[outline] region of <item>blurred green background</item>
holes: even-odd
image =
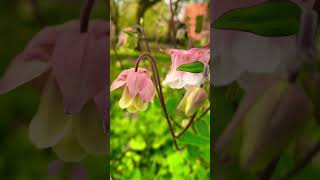
[[[162,109],[156,93],[154,103],[150,103],[146,111],[131,114],[120,108],[118,104],[123,92],[119,89],[112,92],[110,98],[111,108],[110,131],[111,157],[110,161],[112,178],[116,180],[122,179],[139,180],[166,180],[170,179],[177,180],[193,179],[206,180],[210,179],[210,115],[209,113],[203,118],[195,123],[194,128],[197,133],[194,133],[191,127],[186,134],[179,141],[179,145],[189,144],[188,148],[180,152],[174,148],[172,138]],[[167,48],[174,48],[172,41],[170,22],[171,16],[168,3],[170,1],[159,0],[145,9],[143,15],[139,17],[139,10],[145,6],[149,2],[140,0],[111,0],[111,20],[113,29],[111,35],[111,67],[110,78],[111,82],[118,76],[121,71],[135,67],[135,61],[142,53],[147,51],[143,36],[139,33],[134,36],[128,37],[128,43],[121,45],[118,42],[119,35],[129,28],[133,28],[136,24],[140,24],[144,29],[150,45],[152,54],[155,58],[159,69],[160,77],[161,81],[163,81],[171,66],[171,57],[161,51]],[[185,89],[176,90],[163,85],[163,91],[166,104],[169,112],[169,116],[181,125],[186,123],[191,118],[186,116],[183,112],[177,112],[176,108],[183,97]],[[178,49],[187,49],[189,40],[184,34],[178,36]],[[182,1],[173,1],[176,17],[184,5],[191,1]],[[201,47],[209,42],[207,38],[202,40],[193,42],[194,47]],[[151,74],[150,64],[148,60],[144,60],[139,66],[147,68]],[[176,22],[177,29],[186,30],[186,25]],[[209,104],[208,100],[205,105],[199,111],[199,116]],[[175,132],[180,132],[182,129],[175,127]]]

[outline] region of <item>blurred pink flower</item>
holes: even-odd
[[[143,68],[138,68],[138,70],[136,73],[134,68],[130,68],[132,69],[125,70],[121,72],[111,85],[110,90],[111,91],[112,91],[121,87],[124,86],[123,94],[119,102],[119,106],[123,109],[127,109],[130,113],[134,113],[138,111],[144,111],[147,107],[148,106],[148,102],[153,101],[154,95],[155,95],[153,83],[148,74],[147,70]]]
[[[109,76],[108,70],[109,36],[109,25],[107,21],[95,20],[90,22],[88,33],[80,33],[80,25],[79,21],[74,20],[61,25],[47,27],[43,30],[34,36],[25,49],[13,59],[0,82],[0,94],[5,93],[17,87],[30,81],[34,82],[39,76],[46,81],[38,111],[32,120],[30,124],[29,132],[31,140],[38,148],[45,148],[52,147],[60,158],[67,161],[77,161],[85,157],[87,153],[94,154],[105,154],[106,150],[105,135],[102,126],[101,118],[108,119],[107,110],[107,105],[108,91],[107,87]],[[68,116],[65,112],[74,113]]]
[[[182,88],[188,85],[198,85],[198,86],[204,83],[206,79],[203,73],[192,73],[180,71],[177,71],[176,68],[183,64],[187,64],[195,61],[199,61],[203,63],[205,66],[208,65],[210,58],[210,51],[209,47],[205,47],[203,48],[193,48],[188,50],[168,49],[164,51],[168,54],[171,55],[171,59],[172,63],[170,72],[167,75],[163,83],[166,85],[168,84],[171,88],[178,89]]]
[[[297,49],[296,41],[296,37],[295,35],[284,37],[263,37],[251,33],[238,31],[226,30],[220,30],[212,28],[211,31],[213,34],[210,41],[213,45],[213,55],[216,57],[213,62],[213,73],[214,73],[212,81],[215,86],[221,86],[229,84],[240,79],[241,85],[245,82],[247,82],[247,78],[254,79],[252,76],[267,74],[273,74],[286,79],[289,71],[296,66],[297,63],[295,57]],[[223,14],[232,9],[252,6],[266,1],[264,0],[245,0],[241,1],[233,0],[224,0],[216,3],[212,3],[212,16],[214,21]],[[304,9],[312,7],[315,1],[316,0],[292,0]]]
[[[118,43],[120,46],[124,46],[127,40],[127,35],[123,32],[121,32],[118,38]]]

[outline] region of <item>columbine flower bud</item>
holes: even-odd
[[[123,94],[119,102],[119,106],[123,109],[127,109],[130,113],[134,113],[138,111],[145,111],[148,105],[148,102],[152,101],[155,94],[154,91],[154,87],[147,70],[143,68],[139,68],[137,72],[136,72],[134,68],[130,68],[132,69],[125,70],[119,74],[119,76],[114,81],[111,85],[110,90],[112,91],[121,87],[124,87]]]
[[[195,113],[202,105],[207,98],[208,96],[206,92],[203,88],[195,86],[191,86],[190,88],[189,86],[185,95],[179,105],[177,109],[185,112],[186,115],[191,115]]]
[[[257,85],[251,89],[247,96],[244,99],[237,110],[235,117],[219,139],[216,148],[217,151],[220,155],[226,152],[231,152],[230,148],[238,148],[237,150],[233,149],[233,151],[237,151],[238,153],[241,166],[249,171],[258,172],[265,168],[272,160],[276,158],[291,141],[303,128],[311,114],[311,104],[309,100],[302,90],[302,89],[297,86],[284,81],[270,80],[270,79],[265,82],[256,82]],[[240,132],[240,134],[235,134]]]

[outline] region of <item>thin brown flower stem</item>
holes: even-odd
[[[173,138],[173,142],[175,147],[178,151],[182,150],[187,146],[179,147],[177,143],[177,139],[175,135],[174,130],[169,117],[165,103],[162,91],[161,83],[160,82],[160,78],[155,58],[150,54],[148,53],[144,53],[137,59],[136,64],[135,70],[137,71],[140,63],[141,61],[147,58],[151,61],[152,68],[156,83],[157,92],[159,97],[160,103],[164,112],[165,117],[172,137]]]
[[[186,133],[189,128],[190,128],[194,121],[196,116],[197,112],[193,114],[190,120],[185,128],[177,135],[174,136],[177,138],[181,137],[184,133]]]
[[[197,118],[196,119],[195,121],[197,121],[201,119],[209,112],[210,108],[211,107],[207,107],[205,111]]]
[[[170,0],[170,5],[171,19],[171,25],[173,37],[173,41],[174,47],[175,49],[177,46],[176,32],[175,27],[174,16],[173,5],[172,0]]]
[[[139,31],[140,29],[140,32],[142,35],[145,42],[147,48],[147,52],[151,54],[152,54],[151,51],[147,36],[146,35],[146,34],[143,27],[141,25],[137,25],[135,26]],[[171,117],[171,120],[174,124],[175,125],[179,128],[182,129],[183,127],[177,122],[173,119]],[[154,84],[156,84],[154,79],[152,76],[152,82],[153,80]],[[159,94],[158,89],[157,87],[156,89],[158,94]],[[152,66],[151,66],[152,68],[154,67]],[[155,71],[154,68],[153,71]]]
[[[307,166],[312,160],[320,151],[320,140],[305,157],[305,158],[298,163],[295,167],[294,169],[293,169],[289,172],[282,178],[279,179],[282,180],[289,180],[291,179]]]
[[[84,5],[83,8],[82,13],[81,11],[80,24],[80,31],[81,33],[85,33],[88,32],[88,29],[90,17],[93,7],[95,0],[87,0]]]

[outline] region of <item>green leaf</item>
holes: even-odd
[[[213,27],[217,29],[222,29],[243,31],[250,32],[263,36],[272,37],[289,36],[297,33],[299,29],[300,20],[300,16],[302,12],[301,8],[296,4],[290,1],[286,0],[273,0],[250,7],[235,9],[229,11],[220,17],[213,23]]]
[[[198,133],[202,136],[206,137],[210,137],[209,127],[210,129],[210,127],[205,121],[201,120],[197,122],[196,121],[195,126],[196,128]]]
[[[202,31],[203,21],[203,16],[202,15],[198,15],[197,17],[196,15],[196,27],[195,31],[196,33],[200,33]]]
[[[178,71],[182,71],[194,73],[199,73],[203,72],[204,68],[204,64],[202,62],[198,61],[194,61],[194,62],[188,64],[184,64],[178,67],[177,69]]]
[[[203,147],[209,145],[210,145],[210,138],[205,137],[188,132],[186,133],[179,139],[180,143],[188,144],[196,146]]]

